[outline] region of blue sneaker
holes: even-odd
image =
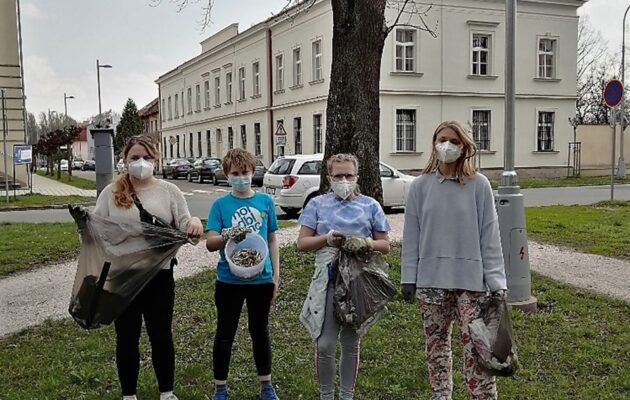
[[[224,385],[223,387],[219,387],[215,388],[215,391],[213,395],[212,400],[229,400],[229,397],[227,389]]]
[[[273,387],[270,382],[264,382],[261,387],[260,398],[260,400],[279,400],[278,396],[277,396]]]

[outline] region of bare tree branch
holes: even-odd
[[[415,1],[416,0],[387,0],[387,7],[398,11],[394,22],[387,26],[386,30],[386,34],[388,34],[397,27],[411,27],[429,33],[433,38],[437,37],[437,31],[438,23],[437,19],[434,27],[430,28],[426,21],[433,6],[433,3],[421,9]]]

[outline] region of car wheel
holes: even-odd
[[[192,182],[192,177],[190,173],[188,173],[187,176],[187,180],[188,182]]]
[[[289,217],[292,218],[292,219],[297,217],[300,210],[301,209],[296,208],[280,207],[283,212]]]
[[[216,176],[213,176],[213,185],[218,186],[218,182]]]
[[[204,183],[203,182],[203,178],[201,173],[199,173],[197,182],[200,184]]]

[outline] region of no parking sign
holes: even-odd
[[[610,80],[606,85],[604,91],[603,98],[604,96],[604,101],[606,105],[612,108],[619,104],[623,97],[623,87],[622,83],[618,80]]]

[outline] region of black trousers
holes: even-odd
[[[172,331],[172,324],[174,301],[174,285],[173,270],[169,269],[160,271],[145,287],[124,312],[115,322],[116,340],[116,364],[123,395],[135,395],[136,391],[140,365],[139,343],[143,316],[150,341],[152,354],[152,362],[158,383],[160,392],[173,391],[175,359]]]
[[[227,380],[233,343],[237,330],[243,304],[246,300],[248,315],[248,328],[252,342],[254,358],[258,376],[263,376],[271,374],[271,348],[268,324],[270,308],[275,285],[271,283],[261,284],[230,284],[217,281],[215,292],[215,303],[217,311],[217,329],[213,349],[213,372],[216,380]]]

